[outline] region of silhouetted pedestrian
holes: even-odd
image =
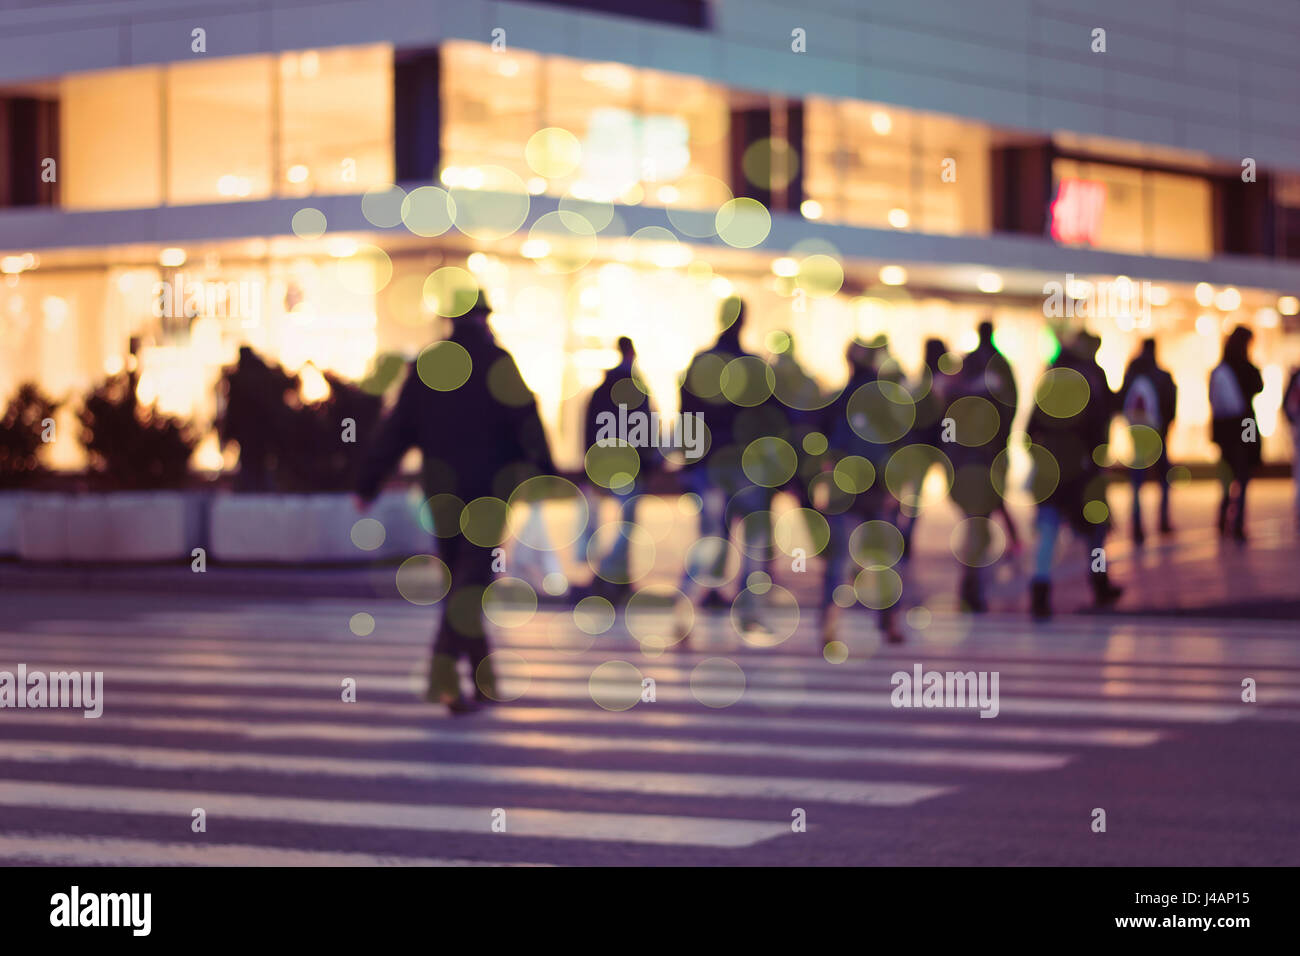
[[[637,474],[627,483],[611,489],[599,488],[589,480],[583,488],[589,507],[589,518],[577,544],[580,559],[590,563],[596,575],[586,593],[598,594],[616,602],[624,601],[629,593],[629,537],[625,526],[635,525],[637,505],[650,475],[659,469],[663,461],[657,442],[648,425],[639,429],[638,436],[645,440],[629,441],[629,435],[606,437],[609,422],[625,421],[633,411],[648,418],[652,408],[647,388],[635,365],[636,353],[632,338],[624,336],[618,339],[620,362],[608,370],[588,401],[584,424],[584,448],[589,455],[594,447],[632,444],[637,454]],[[603,501],[611,496],[619,502],[619,525],[613,541],[603,554],[593,546],[599,527],[599,512]]]
[[[1115,398],[1095,357],[1101,339],[1082,331],[1070,346],[1062,350],[1040,384],[1038,398],[1027,429],[1030,439],[1052,456],[1060,478],[1038,506],[1036,520],[1038,538],[1031,592],[1032,614],[1039,621],[1051,617],[1051,585],[1054,554],[1062,523],[1066,521],[1089,546],[1087,559],[1095,606],[1100,609],[1114,605],[1123,591],[1110,580],[1105,560],[1104,545],[1109,522],[1104,474],[1095,451],[1108,442],[1110,422],[1116,412]]]
[[[1229,335],[1225,342],[1221,363],[1212,370],[1209,382],[1209,395],[1212,414],[1211,438],[1221,449],[1220,475],[1222,490],[1218,516],[1218,527],[1221,535],[1227,536],[1231,519],[1231,532],[1238,541],[1246,541],[1245,522],[1246,486],[1261,461],[1258,426],[1254,418],[1252,399],[1263,390],[1262,376],[1258,368],[1249,361],[1248,352],[1253,333],[1245,326],[1238,326]]]
[[[878,366],[879,350],[854,341],[849,348],[850,378],[841,395],[826,409],[822,429],[829,443],[828,467],[856,456],[870,461],[870,473],[862,465],[845,467],[834,484],[851,498],[847,506],[827,515],[829,530],[821,605],[821,632],[823,647],[834,640],[841,606],[835,600],[835,590],[845,582],[850,557],[862,564],[865,574],[877,576],[862,582],[872,605],[878,606],[879,625],[887,643],[901,643],[904,639],[896,614],[903,593],[890,591],[897,572],[885,570],[902,559],[900,555],[887,555],[891,544],[876,535],[861,535],[856,543],[859,554],[851,554],[855,529],[870,521],[885,521],[897,525],[897,507],[884,482],[885,466],[903,434],[899,416],[910,415],[910,408],[885,391],[868,387],[882,380]]]
[[[986,319],[977,326],[978,346],[963,359],[961,374],[974,383],[982,380],[981,397],[988,398],[1000,416],[993,444],[995,472],[992,477],[996,486],[1004,490],[1009,456],[998,454],[1007,448],[1018,403],[1018,391],[1012,366],[994,343],[994,324]],[[1003,495],[998,494],[992,513],[1000,515],[1007,527],[1007,535],[1013,552],[1020,551],[1020,534]]]
[[[363,505],[375,500],[384,481],[412,446],[422,452],[424,493],[431,499],[441,495],[433,512],[434,527],[441,539],[441,555],[451,576],[434,642],[427,699],[444,703],[454,715],[475,709],[462,692],[456,667],[460,657],[468,657],[478,702],[496,699],[496,680],[491,665],[483,612],[483,594],[492,577],[492,548],[505,537],[506,502],[523,478],[554,470],[534,396],[525,385],[511,356],[497,344],[486,322],[491,310],[482,291],[467,312],[453,320],[450,339],[434,345],[428,362],[412,362],[396,405],[381,423],[363,461],[357,491]],[[472,516],[461,510],[465,503],[491,496],[503,501],[499,509],[483,508]]]
[[[1300,527],[1300,368],[1296,368],[1292,373],[1285,391],[1282,405],[1285,416],[1290,425],[1291,432],[1293,461],[1292,476],[1295,500],[1295,521]]]
[[[1160,441],[1159,455],[1152,466],[1132,468],[1131,476],[1133,498],[1132,513],[1132,536],[1135,543],[1142,544],[1145,538],[1141,513],[1140,490],[1152,469],[1158,475],[1161,490],[1159,520],[1160,532],[1169,533],[1172,529],[1169,511],[1170,488],[1169,479],[1168,435],[1176,412],[1177,388],[1172,375],[1157,364],[1155,339],[1149,337],[1143,340],[1140,352],[1128,365],[1118,399],[1122,413],[1131,426],[1144,426],[1156,432]]]
[[[734,296],[723,303],[720,323],[723,328],[714,344],[694,357],[682,380],[680,399],[681,415],[701,415],[709,437],[704,454],[686,459],[682,474],[684,487],[700,497],[699,538],[710,538],[689,563],[680,588],[692,602],[701,599],[704,607],[726,607],[718,587],[724,582],[731,524],[736,521],[742,522],[739,615],[742,629],[761,628],[753,594],[745,590],[749,575],[770,561],[772,488],[750,482],[742,465],[742,454],[752,441],[779,428],[770,406],[771,372],[763,360],[745,351],[739,341],[745,318],[744,302]]]
[[[1018,540],[1016,529],[1005,505],[1007,462],[1006,450],[1017,401],[1017,392],[1009,364],[992,343],[993,325],[987,321],[979,324],[980,345],[966,356],[959,371],[952,375],[946,392],[949,402],[945,422],[950,423],[952,432],[943,445],[954,468],[952,497],[967,519],[986,519],[967,522],[959,556],[962,567],[959,595],[963,608],[976,613],[986,612],[985,581],[987,566],[991,563],[992,531],[989,523],[993,515],[1002,512],[1009,528],[1009,536],[1013,542]]]
[[[913,441],[939,449],[942,439],[943,421],[950,400],[951,376],[941,368],[941,361],[948,352],[946,344],[939,338],[928,338],[924,344],[924,363],[916,382],[911,384],[909,391],[914,403],[916,416],[912,432]],[[911,514],[900,519],[900,527],[905,543],[905,554],[910,555],[913,532],[919,520],[919,511],[915,510]],[[931,469],[940,463],[936,460],[927,464],[909,493],[919,504],[925,481]]]

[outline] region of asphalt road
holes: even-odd
[[[0,863],[105,864],[503,863],[508,864],[1090,864],[1295,865],[1300,859],[1294,808],[1300,795],[1300,652],[1293,623],[1075,616],[1036,628],[1021,616],[936,617],[905,646],[880,646],[868,616],[848,616],[849,660],[835,665],[820,658],[809,621],[779,647],[748,647],[718,615],[699,622],[700,649],[646,655],[619,623],[605,635],[586,636],[565,612],[545,611],[498,634],[505,691],[518,699],[468,717],[451,719],[416,696],[431,612],[397,603],[359,607],[356,601],[268,601],[10,593],[0,636],[0,669],[104,671],[103,716],[90,720],[73,710],[0,708]],[[990,720],[971,708],[898,708],[891,705],[891,674],[922,670],[997,672],[999,714]],[[365,638],[353,635],[348,619],[359,610],[374,614],[376,630]],[[1244,677],[1257,681],[1258,703],[1240,700]],[[654,679],[655,702],[640,702],[643,676]],[[356,703],[342,701],[344,678],[356,680]],[[1093,832],[1094,809],[1106,811],[1106,833]],[[194,809],[203,808],[207,832],[192,831]]]

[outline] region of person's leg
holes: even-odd
[[[429,679],[426,699],[432,702],[452,703],[461,699],[462,695],[456,667],[462,649],[460,634],[453,624],[450,613],[451,598],[457,587],[456,569],[462,562],[462,552],[467,543],[461,534],[439,540],[440,553],[451,577],[448,592],[444,595],[440,618],[432,647]]]
[[[1292,475],[1294,494],[1295,521],[1300,525],[1300,427],[1295,427],[1292,432],[1293,448],[1293,466]]]
[[[739,595],[742,599],[742,617],[746,623],[758,624],[756,595],[747,590],[750,577],[754,572],[770,570],[772,555],[772,532],[771,519],[772,493],[770,489],[751,485],[741,490],[731,498],[729,512],[741,522],[741,563],[738,587]]]
[[[1237,539],[1242,540],[1246,539],[1245,526],[1246,501],[1247,487],[1252,475],[1252,467],[1243,450],[1236,472],[1235,481],[1237,487],[1235,503],[1234,534]]]
[[[462,655],[468,658],[477,698],[493,698],[496,693],[495,675],[487,658],[489,649],[482,604],[484,592],[492,577],[492,549],[474,544],[459,535],[444,540],[444,555],[451,577],[450,587],[444,599],[443,613],[434,646],[430,677],[430,697],[448,705],[455,711],[464,704],[456,663]]]
[[[1132,494],[1131,533],[1134,542],[1140,544],[1144,541],[1144,534],[1141,507],[1141,490],[1146,478],[1146,469],[1136,469],[1130,469],[1130,475]]]
[[[830,643],[834,638],[836,626],[841,610],[834,600],[834,594],[838,586],[844,582],[846,567],[848,563],[848,540],[852,519],[847,513],[828,515],[829,536],[824,554],[824,569],[821,592],[820,613],[820,626],[823,645]]]
[[[1226,534],[1228,513],[1231,500],[1231,495],[1233,480],[1233,470],[1230,460],[1230,454],[1227,448],[1223,448],[1218,468],[1219,476],[1221,483],[1221,494],[1218,512],[1218,528],[1221,534]]]
[[[720,489],[713,487],[698,473],[688,473],[684,482],[688,490],[696,494],[701,502],[698,518],[698,542],[708,537],[712,540],[690,552],[679,588],[691,601],[696,601],[706,588],[702,582],[717,582],[722,580],[726,569],[728,531],[724,516],[725,500]]]
[[[604,495],[597,492],[593,485],[586,484],[581,488],[587,504],[587,519],[575,545],[577,558],[580,563],[588,563],[591,543],[595,537],[600,524],[600,513]]]
[[[1033,577],[1031,581],[1031,596],[1032,614],[1036,620],[1045,620],[1051,616],[1050,592],[1054,554],[1060,531],[1061,513],[1055,505],[1040,504],[1037,510],[1035,521],[1037,536]]]
[[[1172,530],[1170,518],[1170,474],[1172,466],[1168,455],[1167,434],[1160,437],[1162,441],[1160,455],[1157,462],[1157,473],[1160,483],[1160,531],[1165,534]]]
[[[960,598],[966,609],[974,613],[982,613],[988,609],[984,596],[984,571],[992,541],[987,521],[966,522],[966,539],[962,542],[960,559],[963,566],[960,589]],[[966,518],[973,517],[967,513]]]
[[[624,494],[619,494],[619,518],[620,524],[611,547],[600,562],[601,577],[606,581],[613,582],[616,588],[626,589],[629,578],[629,557],[630,539],[627,526],[635,524],[636,512],[640,495],[638,487],[633,487]]]

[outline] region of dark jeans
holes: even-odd
[[[1244,533],[1246,488],[1254,469],[1254,463],[1249,452],[1244,443],[1232,442],[1222,447],[1222,457],[1219,468],[1222,485],[1222,494],[1220,502],[1218,522],[1220,530],[1226,530],[1230,507],[1234,510],[1233,529],[1238,533]]]
[[[433,658],[430,675],[430,694],[437,697],[460,696],[459,680],[456,670],[457,663],[462,656],[468,659],[476,686],[490,695],[495,693],[495,679],[490,664],[484,665],[489,649],[482,606],[483,592],[492,579],[492,548],[477,545],[458,534],[440,541],[440,553],[450,573],[450,588],[443,601],[443,612],[433,645]]]
[[[1160,482],[1161,493],[1160,506],[1160,519],[1162,528],[1169,524],[1169,474],[1171,467],[1165,444],[1166,436],[1162,435],[1161,455],[1149,469],[1133,469],[1131,473],[1131,482],[1133,495],[1132,524],[1135,532],[1142,528],[1142,519],[1140,497],[1140,489],[1153,471]]]

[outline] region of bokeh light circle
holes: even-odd
[[[656,585],[640,589],[630,596],[624,608],[624,624],[629,634],[637,640],[644,650],[654,652],[671,646],[680,640],[680,634],[688,633],[694,622],[694,613],[684,593],[672,585]],[[684,608],[690,608],[687,621],[682,616]]]
[[[454,207],[455,225],[463,234],[479,240],[494,241],[512,235],[524,224],[530,208],[530,195],[523,179],[509,169],[493,165],[471,167],[472,177],[467,177],[461,182],[472,182],[477,188],[461,185],[454,186],[449,191]]]
[[[1043,412],[1055,418],[1064,419],[1072,418],[1085,408],[1090,397],[1090,387],[1084,375],[1075,369],[1064,367],[1057,367],[1046,370],[1041,378],[1035,392],[1035,402]]]
[[[426,308],[438,315],[449,318],[454,318],[465,314],[476,304],[480,285],[473,275],[466,270],[455,266],[445,266],[434,271],[424,281],[422,295]]]
[[[506,539],[507,531],[508,504],[502,499],[490,496],[483,496],[468,502],[460,515],[460,525],[462,533],[468,541],[480,547],[497,547]]]
[[[364,218],[373,225],[380,228],[392,228],[401,223],[403,218],[402,211],[406,194],[400,187],[391,184],[372,187],[362,195],[361,208]]]
[[[898,572],[892,567],[863,568],[856,577],[853,585],[858,601],[866,607],[876,610],[890,608],[897,604],[902,594],[902,579]]]
[[[538,596],[529,583],[516,577],[502,576],[494,579],[484,590],[482,597],[484,616],[494,624],[506,628],[522,626],[532,619],[538,608]]]
[[[950,549],[961,564],[974,568],[986,567],[996,563],[1005,553],[1007,538],[1001,525],[987,517],[972,516],[959,521],[954,527],[950,535]]]
[[[327,231],[327,221],[323,211],[313,207],[305,207],[295,212],[291,219],[291,231],[300,238],[307,239],[315,239],[320,237]]]
[[[710,708],[719,709],[734,705],[743,698],[747,683],[744,671],[736,662],[726,658],[706,658],[698,663],[691,672],[690,683],[692,694],[698,702]]]
[[[472,372],[472,360],[467,350],[459,343],[449,340],[443,340],[431,344],[421,351],[416,362],[416,372],[421,382],[432,390],[445,392],[454,391],[466,383]]]
[[[582,159],[582,148],[577,136],[565,129],[554,127],[540,129],[529,138],[524,149],[525,159],[529,167],[540,176],[550,179],[566,177],[577,169]]]
[[[489,653],[480,663],[473,676],[477,689],[492,700],[507,702],[519,699],[527,692],[532,680],[530,664],[520,653],[510,650],[498,650]]]
[[[396,572],[396,586],[398,591],[405,600],[412,604],[423,606],[435,604],[447,595],[450,585],[450,575],[446,565],[438,557],[431,555],[414,555],[403,561]]]
[[[454,204],[449,193],[439,186],[423,186],[417,188],[407,195],[402,203],[401,216],[402,221],[410,232],[421,237],[436,237],[445,233],[454,225],[455,215]]]
[[[588,681],[589,692],[594,702],[605,710],[617,712],[629,710],[641,700],[643,675],[631,662],[615,660],[602,663],[593,670]]]
[[[365,551],[374,551],[382,546],[386,538],[386,531],[383,523],[374,518],[364,517],[353,523],[350,533],[351,542],[358,548]]]
[[[572,611],[572,616],[576,627],[585,633],[593,636],[605,633],[615,624],[616,611],[612,603],[606,598],[594,594],[582,598],[576,603]]]
[[[763,204],[753,198],[739,197],[725,202],[720,206],[715,218],[715,228],[718,235],[725,243],[736,248],[751,248],[758,245],[766,239],[771,229],[771,215]]]

